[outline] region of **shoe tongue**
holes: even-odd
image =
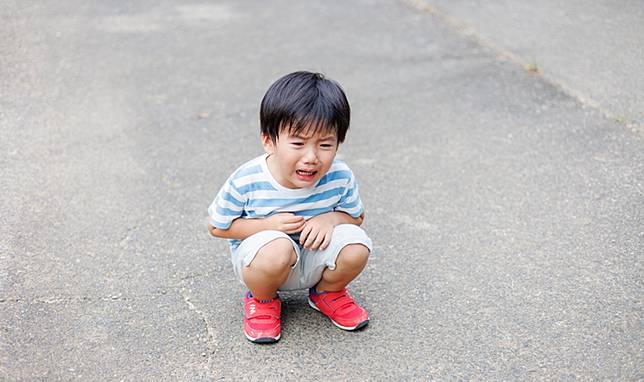
[[[311,287],[313,288],[310,288],[310,292],[315,295],[322,295],[327,294],[327,291],[317,291],[317,289],[315,287]]]

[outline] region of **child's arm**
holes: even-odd
[[[303,216],[297,216],[291,213],[278,213],[266,218],[256,219],[250,219],[238,218],[233,221],[228,229],[220,229],[208,224],[208,228],[211,235],[220,238],[243,240],[256,233],[266,230],[276,230],[291,234],[296,233],[301,231],[305,222]]]
[[[322,214],[317,216],[324,216],[325,220],[327,217],[334,226],[342,224],[353,224],[359,226],[363,223],[365,215],[364,211],[359,217],[355,218],[348,214],[344,212],[340,211],[335,211]]]

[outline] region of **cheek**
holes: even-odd
[[[325,159],[332,162],[335,158],[337,151],[325,151],[324,154]]]
[[[291,167],[296,167],[298,162],[300,161],[300,156],[295,153],[290,153],[286,158],[285,162]]]
[[[323,162],[324,162],[324,167],[327,169],[331,167],[333,163],[335,156],[333,153],[329,153],[331,154],[325,155]]]

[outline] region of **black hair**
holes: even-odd
[[[323,74],[303,71],[299,71],[282,76],[270,86],[261,102],[260,117],[261,133],[267,135],[275,143],[281,130],[287,128],[289,133],[294,135],[310,133],[336,133],[339,144],[344,141],[350,122],[350,107],[345,94],[339,84],[332,80],[325,78]]]

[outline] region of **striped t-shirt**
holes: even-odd
[[[331,211],[342,211],[356,218],[360,216],[364,209],[359,195],[357,183],[351,170],[343,161],[335,159],[327,173],[313,186],[309,188],[290,189],[281,185],[274,179],[267,166],[266,159],[266,153],[240,166],[228,179],[222,187],[208,209],[210,224],[219,229],[228,229],[235,218],[264,218],[276,213],[289,212],[307,219]],[[236,249],[241,241],[230,239],[229,243],[232,250]],[[291,235],[296,241],[298,235]]]

